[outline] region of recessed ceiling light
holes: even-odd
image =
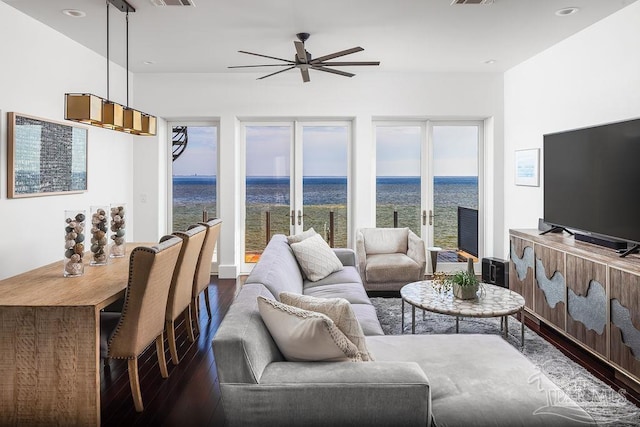
[[[497,62],[495,59],[490,59],[483,62],[486,64],[493,64]]]
[[[555,15],[560,16],[568,16],[577,13],[580,9],[576,7],[566,7],[568,8],[564,8],[557,10],[556,9]]]
[[[75,9],[65,9],[61,12],[65,15],[76,18],[81,18],[86,16],[86,13],[83,11]]]

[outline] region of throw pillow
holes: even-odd
[[[363,361],[373,361],[373,357],[366,347],[366,340],[361,326],[349,302],[343,298],[322,298],[285,292],[281,292],[279,295],[280,302],[296,307],[307,310],[321,313],[329,317],[335,324],[357,348]]]
[[[316,234],[317,234],[313,228],[309,228],[309,229],[299,234],[287,236],[287,240],[289,244],[296,243],[298,243]]]
[[[362,361],[358,349],[340,330],[329,317],[323,314],[297,308],[258,295],[258,305],[263,321],[284,357],[289,361]]]
[[[298,243],[294,243],[290,245],[299,264],[303,272],[310,281],[317,281],[322,279],[332,273],[343,269],[342,263],[334,252],[319,234],[316,234]]]

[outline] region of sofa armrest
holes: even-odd
[[[335,362],[331,363],[313,362],[275,362],[267,366],[258,384],[221,384],[224,409],[229,425],[303,425],[307,426],[324,425],[360,425],[375,426],[379,425],[428,426],[431,420],[431,395],[427,377],[416,362]]]
[[[409,230],[408,239],[408,245],[407,256],[408,256],[421,266],[421,273],[420,277],[424,276],[426,269],[426,255],[424,241],[413,232],[414,231]]]
[[[356,266],[356,259],[355,250],[348,248],[334,248],[333,251],[337,256],[344,266]]]

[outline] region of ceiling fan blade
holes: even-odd
[[[302,63],[307,63],[307,55],[304,47],[304,43],[300,41],[294,41],[294,43],[297,55],[298,61]]]
[[[350,73],[339,70],[337,70],[329,68],[325,68],[321,66],[314,66],[310,67],[315,70],[336,74],[348,77],[352,77],[356,75],[351,73]]]
[[[295,64],[295,62],[290,60],[285,59],[256,53],[245,51],[237,51],[240,53],[248,54],[261,57],[283,61],[291,64]]]
[[[312,59],[310,62],[311,64],[315,64],[338,57],[343,56],[354,53],[359,52],[365,50],[361,47],[355,47],[353,48],[337,52],[320,57]]]
[[[226,68],[244,68],[263,67],[274,67],[291,66],[291,64],[287,64],[271,64],[251,65],[233,66],[229,66]]]
[[[319,66],[376,66],[380,65],[380,61],[362,61],[358,62],[327,62],[315,63],[312,65]]]
[[[292,66],[285,69],[275,72],[258,78],[258,80],[267,78],[268,77],[284,72],[292,69],[296,67],[294,66]]]
[[[304,82],[309,82],[310,80],[309,72],[308,69],[302,68],[300,68],[301,73],[303,81]]]

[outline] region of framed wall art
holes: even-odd
[[[522,186],[532,186],[536,187],[539,186],[539,149],[535,149],[515,150],[515,184]]]
[[[8,198],[17,198],[78,193],[87,191],[87,154],[88,132],[86,128],[34,117],[13,112],[8,112],[8,141],[7,194]]]

